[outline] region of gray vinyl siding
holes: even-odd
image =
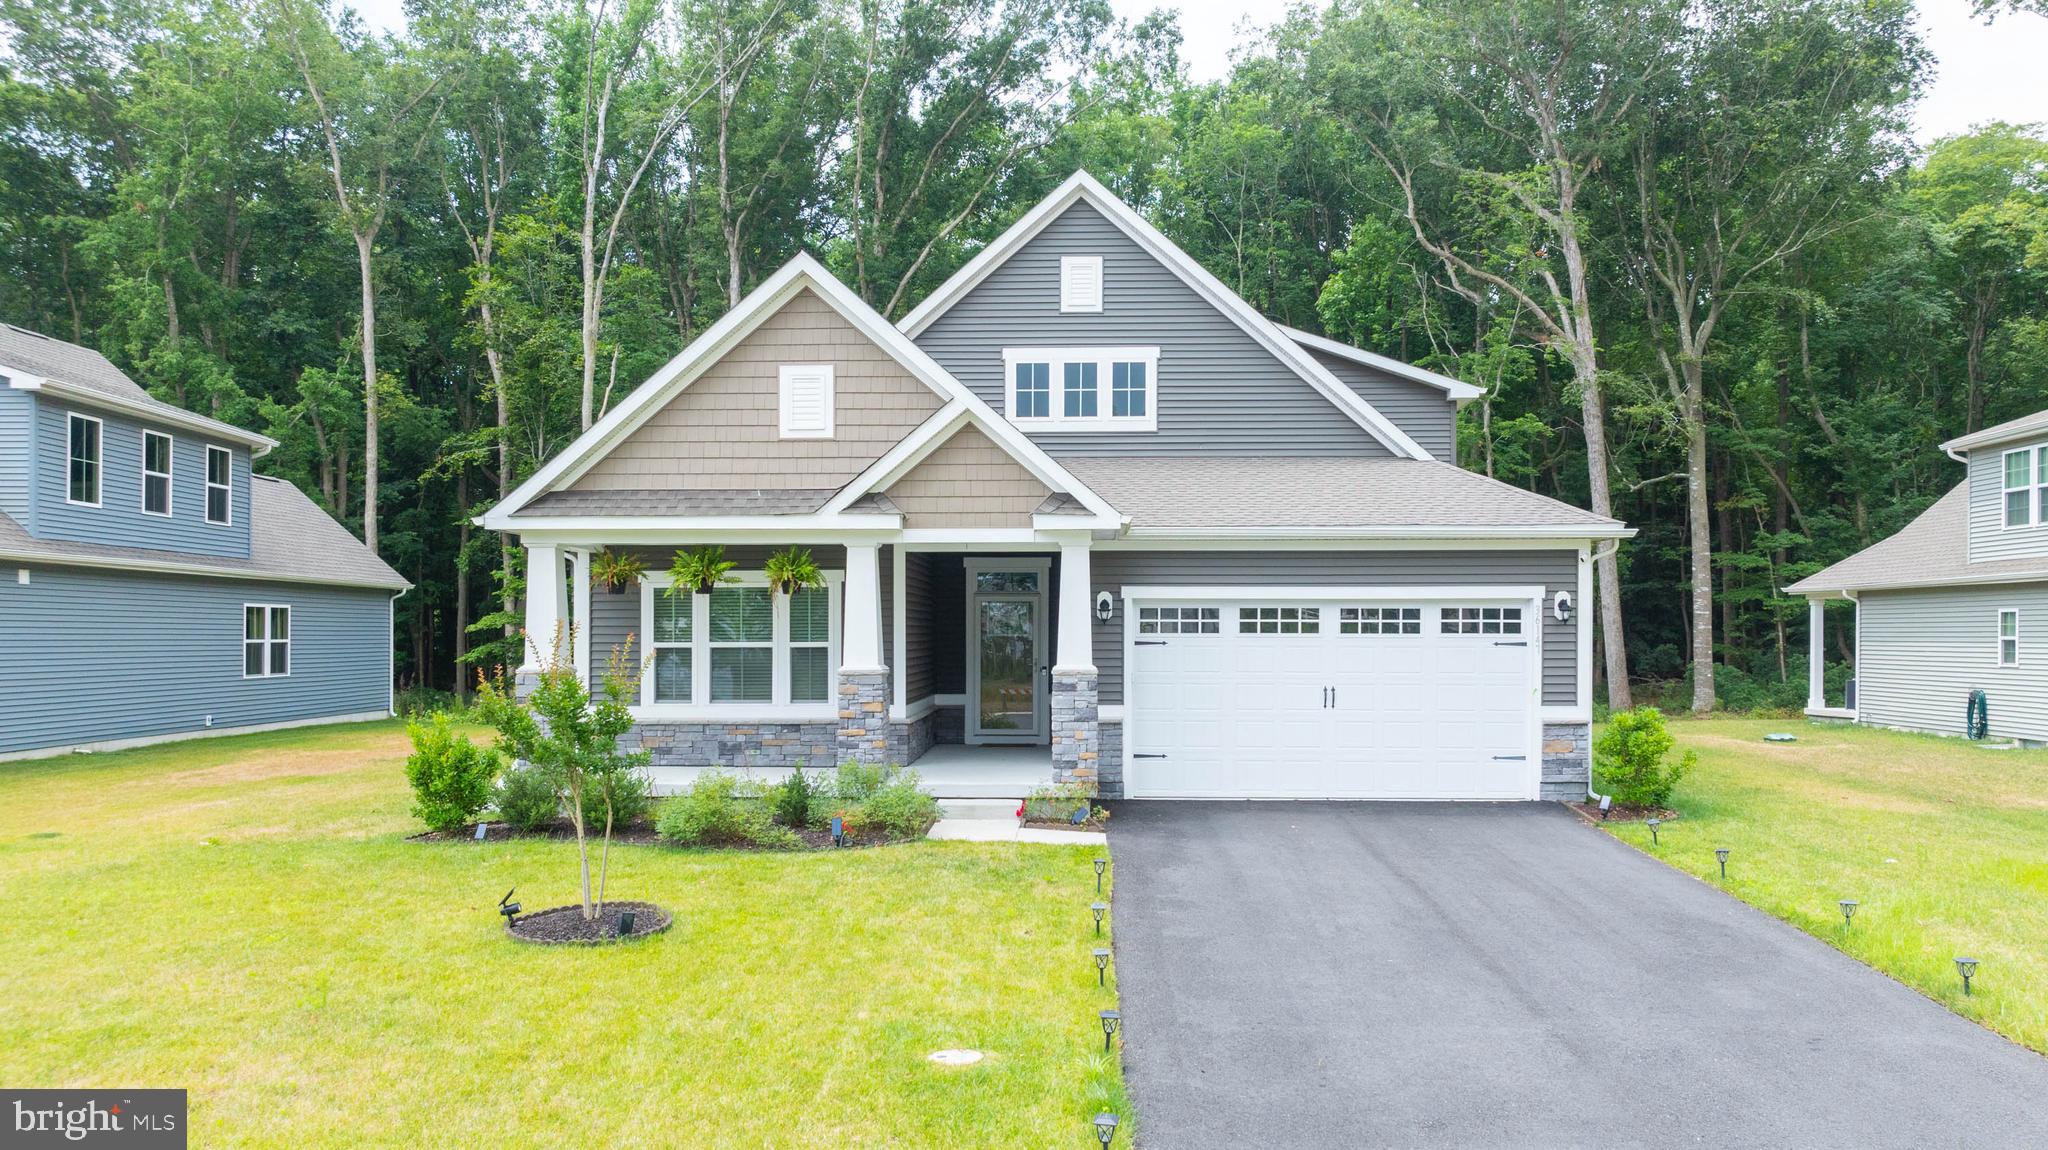
[[[1435,458],[1456,464],[1456,406],[1442,389],[1398,377],[1348,359],[1311,351],[1314,358]]]
[[[2024,527],[2005,528],[2003,514],[2003,457],[2006,452],[2024,447],[2030,450],[2044,441],[2038,440],[2028,444],[2008,444],[1978,448],[1970,452],[1968,471],[1968,559],[1973,562],[1994,560],[2048,557],[2048,524],[2040,523],[2038,515],[2029,517],[2034,521]],[[2038,512],[2040,501],[2036,498],[2034,510]]]
[[[1124,700],[1123,638],[1124,634],[1122,588],[1127,585],[1192,586],[1251,585],[1308,586],[1374,586],[1543,585],[1547,597],[1560,590],[1577,590],[1577,553],[1571,550],[1461,551],[1418,552],[1362,550],[1176,552],[1095,549],[1092,556],[1093,591],[1109,591],[1118,600],[1112,622],[1094,626],[1094,655],[1099,674],[1099,703],[1119,706]],[[1547,610],[1543,612],[1543,704],[1549,707],[1576,704],[1578,612],[1570,622],[1560,622]]]
[[[641,588],[637,583],[614,595],[600,584],[592,584],[590,599],[589,657],[591,681],[604,670],[612,650],[632,638],[634,662],[643,664],[647,655],[645,637],[641,633]],[[727,546],[725,555],[742,571],[759,571],[769,555],[783,546]],[[677,548],[620,548],[638,556],[651,574],[669,570]],[[812,557],[823,571],[844,571],[846,551],[839,545],[811,546]],[[884,645],[888,646],[888,550],[884,548],[881,557],[884,586]],[[632,700],[637,706],[637,693]]]
[[[936,557],[927,553],[908,553],[905,565],[905,626],[906,666],[905,671],[906,703],[919,701],[935,693],[937,677],[933,651],[935,615],[933,568]]]
[[[42,399],[36,405],[39,434],[35,462],[35,534],[41,538],[177,551],[198,555],[248,557],[251,526],[249,454],[246,447],[212,440],[187,430],[149,425],[108,411]],[[68,503],[69,416],[74,413],[101,420],[101,499],[98,507]],[[167,517],[142,512],[142,462],[144,428],[173,436],[172,515]],[[205,522],[205,458],[208,445],[227,448],[231,453],[231,523],[224,525]]]
[[[1990,736],[2048,741],[2048,585],[2032,584],[1906,591],[1867,591],[1859,597],[1856,671],[1858,719],[1863,723],[1953,734],[1963,734],[1969,692],[1978,688],[1986,692]],[[2008,608],[2019,610],[2019,665],[1999,666],[1997,640],[1998,612]]]
[[[281,583],[207,579],[36,565],[27,584],[17,582],[12,564],[0,584],[0,666],[0,753],[91,742],[148,737],[208,729],[220,729],[387,711],[390,701],[391,636],[388,592]],[[291,607],[291,674],[280,678],[243,678],[243,605],[253,603]]]
[[[915,337],[918,345],[999,412],[1005,412],[1004,347],[1140,345],[1157,347],[1157,432],[1031,433],[1032,439],[1054,456],[1092,454],[1391,455],[1382,444],[1091,206],[1076,202]],[[1065,254],[1103,257],[1104,309],[1098,314],[1062,314],[1059,309],[1060,259]]]
[[[9,516],[32,534],[34,530],[29,477],[32,471],[35,398],[32,394],[0,385],[0,513]]]

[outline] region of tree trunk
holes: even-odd
[[[1560,239],[1569,277],[1574,326],[1572,360],[1581,392],[1581,415],[1586,445],[1591,511],[1604,518],[1613,518],[1608,448],[1604,415],[1604,401],[1599,384],[1597,358],[1585,262],[1574,227],[1561,228]],[[1620,593],[1618,555],[1612,549],[1596,563],[1597,594],[1601,629],[1607,639],[1603,646],[1607,679],[1609,708],[1624,711],[1634,706],[1629,674]]]
[[[1686,389],[1681,414],[1685,426],[1687,475],[1691,640],[1694,675],[1691,709],[1696,715],[1711,711],[1715,705],[1712,558],[1709,512],[1707,440],[1703,395],[1703,366],[1696,356],[1687,355],[1680,361]]]
[[[367,548],[373,552],[378,551],[378,494],[379,442],[375,318],[375,294],[372,267],[374,233],[357,232],[355,237],[359,255],[359,270],[361,285],[361,338],[365,409],[363,539]]]

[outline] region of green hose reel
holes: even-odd
[[[1982,739],[1986,737],[1988,726],[1988,703],[1984,690],[1974,688],[1969,695],[1966,713],[1966,737],[1973,739]]]

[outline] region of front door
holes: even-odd
[[[968,611],[967,630],[968,697],[966,739],[969,743],[1046,743],[1048,727],[1046,699],[1045,624],[1048,565],[1044,560],[998,561],[969,560],[966,570]]]

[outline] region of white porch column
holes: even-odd
[[[1096,675],[1092,652],[1093,600],[1089,542],[1061,542],[1059,574],[1060,580],[1058,628],[1053,673]]]
[[[591,581],[590,562],[593,552],[587,548],[570,551],[572,565],[572,610],[569,616],[569,624],[573,631],[573,651],[576,673],[588,685],[591,680],[591,630],[589,621],[591,606]]]
[[[564,652],[549,653],[567,614],[567,593],[560,548],[552,543],[527,543],[526,636],[524,656],[519,671],[524,674],[538,671],[543,660],[554,662],[565,656]]]
[[[1809,692],[1806,708],[1809,712],[1822,710],[1826,707],[1824,666],[1825,648],[1825,599],[1818,597],[1810,597],[1809,604]]]
[[[887,671],[882,660],[878,546],[870,543],[849,543],[846,547],[845,605],[842,632],[841,671],[855,673],[877,673]]]

